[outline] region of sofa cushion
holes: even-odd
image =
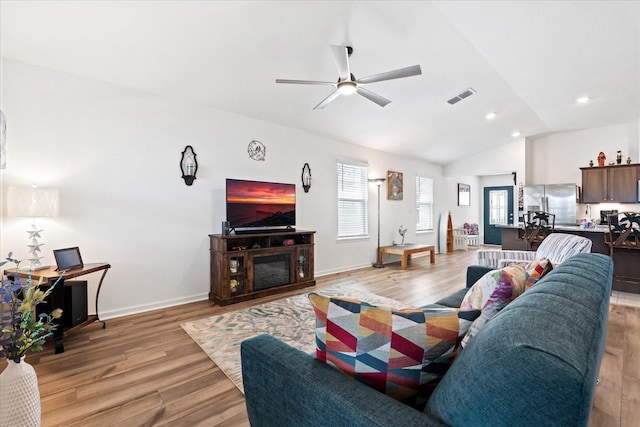
[[[419,406],[421,399],[428,395],[442,377],[457,354],[458,339],[481,312],[446,308],[434,308],[420,309],[414,308],[398,309],[374,306],[356,299],[341,297],[328,297],[310,292],[309,298],[316,315],[316,358],[336,368],[340,371],[400,401]]]
[[[435,302],[436,305],[456,308],[460,307],[461,303],[469,288],[487,273],[493,270],[491,267],[475,265],[467,266],[466,281],[466,287],[458,290],[451,294]]]
[[[463,288],[437,301],[435,304],[452,308],[456,308],[460,307],[461,303],[469,290],[468,288]]]
[[[525,288],[526,274],[524,267],[520,265],[515,265],[488,272],[469,289],[462,302],[460,308],[463,310],[481,310],[482,313],[473,323],[462,340],[461,344],[464,348],[468,343],[482,328],[491,319],[503,308],[514,299],[523,293]]]
[[[526,278],[526,283],[525,281],[526,288],[529,288],[535,284],[535,283],[554,268],[550,260],[545,258],[535,260],[528,264],[525,268]]]

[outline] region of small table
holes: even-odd
[[[406,269],[411,259],[411,255],[417,253],[430,251],[430,262],[435,264],[435,249],[433,245],[411,244],[408,244],[401,245],[396,245],[380,247],[378,253],[378,263],[382,264],[382,258],[384,253],[401,255],[401,269]]]
[[[64,334],[87,325],[96,321],[101,321],[104,330],[106,324],[98,317],[98,303],[100,291],[104,278],[111,265],[106,263],[93,263],[91,264],[86,264],[81,268],[71,270],[64,272],[56,271],[54,267],[49,267],[45,269],[31,271],[23,270],[18,271],[14,269],[5,271],[6,276],[12,276],[16,275],[25,278],[31,277],[31,280],[36,283],[42,278],[42,282],[41,286],[52,286],[59,279],[60,279],[50,295],[52,308],[62,308],[64,305],[64,280],[75,278],[99,271],[103,271],[97,290],[95,305],[95,315],[89,315],[86,321],[63,331],[62,324],[62,319],[58,322],[58,326],[53,333],[55,354],[64,352],[63,338]]]

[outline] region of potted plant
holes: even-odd
[[[44,290],[40,288],[41,282],[35,284],[29,276],[26,280],[19,276],[8,274],[5,270],[6,280],[3,276],[0,285],[0,358],[7,359],[7,366],[0,374],[0,426],[40,426],[40,399],[36,375],[33,367],[24,360],[27,350],[40,351],[46,340],[58,326],[56,320],[61,318],[62,310],[57,308],[48,313],[36,314],[36,306],[44,302],[59,281]],[[13,259],[10,252],[5,261],[0,262],[0,268],[9,262],[19,267],[20,261]]]

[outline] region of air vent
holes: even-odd
[[[459,94],[452,98],[447,101],[449,104],[453,105],[477,92],[472,88],[470,87],[465,90]]]

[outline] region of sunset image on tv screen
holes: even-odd
[[[295,184],[290,184],[237,180],[227,179],[227,220],[233,228],[250,227],[291,226],[295,225]]]

